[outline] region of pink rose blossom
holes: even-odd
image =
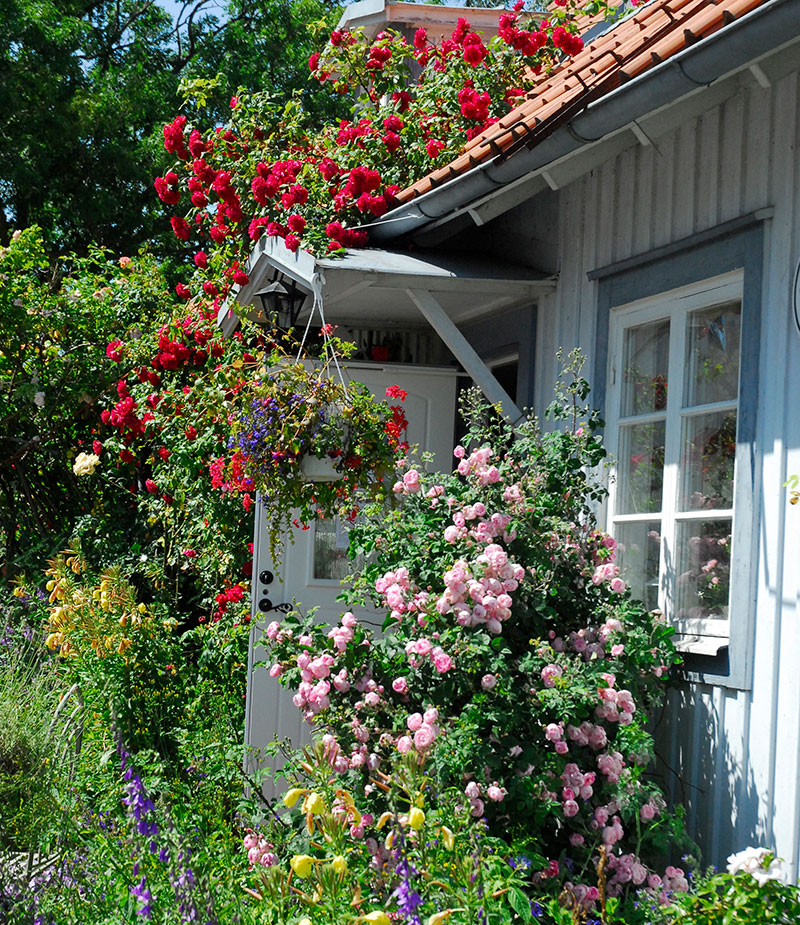
[[[435,731],[431,725],[425,723],[418,728],[414,734],[414,745],[417,750],[424,750],[430,747],[433,743],[436,737]]]

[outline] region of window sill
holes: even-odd
[[[728,647],[730,643],[728,637],[688,634],[676,634],[673,638],[673,642],[678,652],[687,654],[711,656],[717,656],[722,649]]]

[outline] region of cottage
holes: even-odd
[[[513,418],[522,406],[544,411],[557,376],[556,349],[580,347],[588,357],[594,402],[605,414],[607,442],[617,461],[604,521],[621,545],[623,571],[638,597],[666,612],[685,658],[685,679],[671,694],[657,731],[668,793],[687,808],[688,827],[712,863],[750,843],[770,845],[798,871],[800,825],[800,514],[788,506],[783,482],[800,468],[800,421],[791,400],[800,393],[800,173],[800,0],[652,0],[634,7],[623,2],[613,23],[586,22],[584,51],[541,80],[537,93],[473,141],[460,157],[401,193],[401,205],[369,227],[371,248],[337,261],[292,254],[275,241],[260,243],[250,260],[250,286],[239,294],[244,305],[278,273],[306,293],[301,319],[314,302],[363,345],[376,390],[384,380],[410,382],[421,410],[422,442],[448,456],[456,389],[455,363]],[[335,537],[292,548],[293,562],[271,563],[261,542],[253,598],[262,613],[315,584],[313,543],[337,547]],[[273,698],[274,713],[249,717],[249,742],[275,733],[298,734]],[[407,367],[369,363],[370,346],[391,341]],[[379,14],[372,0],[349,7],[349,21]]]

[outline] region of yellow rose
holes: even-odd
[[[295,873],[300,878],[305,878],[309,876],[313,867],[314,859],[307,855],[294,855],[290,861],[290,866]]]
[[[408,824],[412,829],[419,830],[425,824],[425,815],[424,811],[417,807],[412,807],[408,814]]]
[[[74,474],[78,476],[91,475],[100,462],[100,458],[94,454],[87,454],[81,451],[76,458],[73,467]]]

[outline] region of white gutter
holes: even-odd
[[[501,155],[439,186],[420,197],[389,212],[382,219],[362,227],[369,232],[371,244],[382,244],[424,229],[525,177],[545,169],[550,164],[583,149],[654,111],[745,66],[750,62],[776,50],[776,35],[786,44],[800,36],[800,0],[768,0],[768,2],[604,96],[532,147],[521,147],[509,155]]]

